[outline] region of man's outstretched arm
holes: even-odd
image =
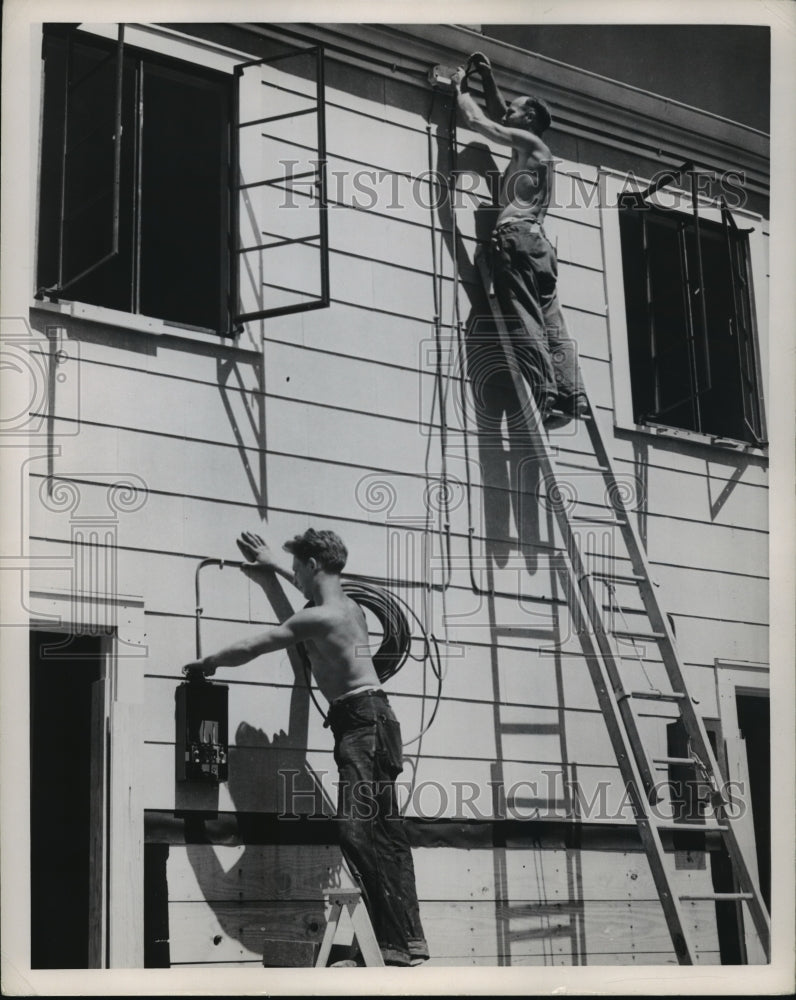
[[[490,61],[482,52],[474,52],[467,63],[467,72],[477,71],[481,78],[483,88],[487,114],[495,121],[501,121],[507,109],[507,104],[500,91],[494,78]]]
[[[502,144],[543,154],[546,150],[544,143],[529,130],[502,125],[488,118],[471,95],[463,86],[464,70],[460,68],[451,80],[457,95],[457,104],[467,126],[482,135]]]
[[[212,675],[219,667],[234,667],[242,665],[263,654],[281,650],[324,633],[324,619],[319,609],[310,608],[298,612],[276,627],[258,635],[226,646],[214,653],[185,664],[182,669],[183,674],[201,673],[207,676]]]

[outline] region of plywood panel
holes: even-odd
[[[210,905],[203,902],[189,903],[169,903],[170,957],[172,963],[199,962],[237,962],[243,960],[262,959],[265,938],[320,943],[327,918],[322,895],[316,902],[293,903],[283,902],[252,904],[237,904],[233,902],[221,902]]]
[[[321,898],[324,891],[339,886],[351,887],[353,882],[343,865],[339,848],[335,845],[318,844],[244,845],[229,847],[218,845],[194,845],[170,846],[167,867],[169,898],[172,902],[210,902],[233,901],[312,902]]]
[[[538,906],[532,902],[516,908],[495,907],[494,902],[469,902],[424,903],[420,914],[433,956],[486,957],[496,954],[495,945],[498,929],[511,931],[510,955],[512,962],[522,956],[564,955],[588,957],[597,965],[600,956],[667,951],[668,935],[659,902],[620,904],[593,902],[572,907]],[[290,940],[316,940],[324,924],[323,901],[302,906],[288,903],[237,905],[230,903],[171,903],[169,909],[171,936],[170,947],[172,962],[237,961],[262,955],[263,939],[268,935]]]
[[[412,849],[418,897],[422,901],[490,901],[554,903],[616,901],[657,901],[657,895],[645,855],[639,851],[556,850],[536,848],[512,848],[506,851],[449,847]],[[170,846],[168,862],[169,897],[172,902],[269,901],[315,901],[321,891],[336,885],[349,886],[351,882],[336,845],[198,845]],[[711,891],[708,867],[679,872],[678,892]]]

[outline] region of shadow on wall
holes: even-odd
[[[447,198],[438,199],[441,230],[448,252],[458,267],[461,286],[469,299],[470,309],[464,324],[463,367],[470,388],[462,402],[463,421],[473,418],[478,434],[478,447],[483,487],[485,554],[500,567],[505,566],[515,545],[523,556],[529,574],[538,571],[535,544],[541,539],[537,495],[539,471],[521,409],[475,262],[475,254],[485,252],[499,209],[494,189],[491,202],[478,205],[473,212],[476,239],[473,260],[468,253],[468,245],[456,225],[455,212],[458,206],[452,182]],[[449,133],[441,125],[437,130],[437,173],[453,179],[464,173],[474,173],[494,186],[500,173],[488,147],[480,143],[470,143],[453,158]],[[512,512],[518,536],[512,539]]]
[[[266,516],[268,504],[266,466],[265,396],[264,369],[262,355],[258,354],[254,358],[247,356],[244,363],[237,357],[231,355],[217,359],[217,373],[218,387],[222,403],[234,436],[235,444],[253,497],[257,505],[258,514],[262,519]],[[246,368],[251,370],[248,379]]]
[[[261,955],[268,964],[268,941],[295,942],[321,941],[325,927],[324,890],[340,885],[343,863],[328,819],[335,807],[324,794],[319,777],[306,761],[310,697],[302,659],[295,649],[287,651],[294,674],[287,729],[270,736],[254,723],[243,720],[237,724],[234,745],[230,745],[228,789],[238,826],[234,844],[219,851],[212,842],[186,844],[188,875],[198,900],[209,907],[215,920],[207,932],[198,927],[198,940],[188,945],[197,952],[183,959],[175,952],[175,936],[172,932],[172,961],[245,961]],[[276,579],[264,584],[266,595],[280,622],[290,615],[293,610]],[[174,861],[174,874],[169,877],[169,901],[179,900],[179,883],[178,862]],[[179,788],[177,794],[193,796],[192,810],[202,789]],[[214,789],[216,809],[218,805],[218,789]],[[202,840],[201,832],[190,840]]]
[[[204,960],[244,960],[260,957],[268,964],[269,942],[320,942],[325,928],[324,890],[341,884],[341,859],[337,847],[327,844],[329,822],[317,822],[318,839],[314,843],[312,819],[302,828],[302,843],[262,842],[268,840],[278,841],[280,830],[291,820],[273,818],[290,810],[285,800],[285,775],[295,794],[294,812],[319,816],[328,810],[315,778],[305,759],[305,750],[283,731],[271,739],[261,730],[243,721],[237,728],[236,745],[230,748],[229,790],[237,816],[239,848],[220,850],[211,844],[187,844],[186,856],[199,890],[199,897],[211,910],[215,920],[213,939],[201,942]],[[177,959],[172,946],[172,960]],[[219,942],[218,928],[223,936]]]

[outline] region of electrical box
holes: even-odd
[[[192,679],[179,685],[175,692],[176,710],[176,776],[178,781],[192,781],[206,783],[217,783],[228,779],[228,687],[202,679]]]

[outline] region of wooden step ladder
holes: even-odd
[[[366,966],[384,966],[382,955],[361,892],[358,888],[341,888],[326,892],[326,899],[331,905],[331,910],[316,962],[316,967],[326,967],[343,910],[347,910],[354,932],[354,936]]]
[[[605,494],[613,512],[613,518],[574,518],[565,503],[552,504],[565,547],[558,552],[559,573],[622,776],[629,794],[635,818],[679,964],[695,964],[696,952],[683,921],[681,900],[741,901],[747,908],[766,959],[770,960],[770,920],[758,887],[740,848],[737,819],[732,816],[732,804],[724,794],[720,771],[704,726],[688,693],[672,629],[658,601],[645,552],[620,483],[616,477],[590,401],[583,417],[596,463],[587,469],[603,477]],[[666,869],[661,833],[696,831],[718,835],[729,857],[739,892],[677,896]],[[557,463],[536,403],[526,386],[493,286],[486,254],[478,252],[476,261],[530,440],[546,482],[555,487],[559,482],[558,467],[572,463]],[[685,764],[696,767],[710,787],[713,820],[700,825],[663,821],[652,811],[657,799],[654,765]],[[690,757],[650,759],[642,743],[633,703],[652,700],[674,704],[687,734]],[[577,531],[578,526],[589,523],[619,528],[632,572],[619,575],[588,571]],[[625,691],[620,671],[620,641],[656,644],[670,685],[669,690]],[[638,588],[644,609],[645,628],[610,628],[596,589],[603,584],[612,592],[615,581]]]

